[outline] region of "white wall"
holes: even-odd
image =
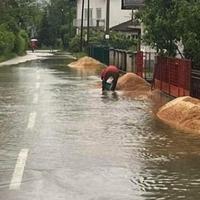
[[[102,8],[102,19],[106,19],[104,17],[104,10],[105,4],[105,0],[90,0],[90,9],[91,7],[93,11],[92,12],[92,17],[90,18],[96,19],[96,8]],[[77,6],[77,19],[81,19],[81,14],[82,4],[82,0],[78,0],[77,3],[78,1]],[[85,7],[87,10],[88,4],[87,5],[88,1],[86,0],[85,1],[84,9]]]
[[[129,20],[131,19],[131,15],[132,11],[130,10],[121,10],[121,0],[110,0],[110,27],[112,27],[119,24]],[[92,18],[95,19],[96,19],[96,8],[102,8],[102,19],[106,19],[106,0],[90,0],[90,8],[93,8],[92,15],[93,15]],[[81,19],[81,14],[82,0],[78,0],[77,3],[77,19]],[[87,8],[87,0],[85,0],[85,8]]]
[[[121,7],[121,0],[110,0],[110,27],[112,27],[124,22],[125,22],[131,19],[131,15],[132,11],[130,10],[122,10]]]

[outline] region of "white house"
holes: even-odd
[[[110,0],[110,14],[109,25],[111,30],[122,31],[120,32],[125,32],[134,37],[141,37],[143,34],[143,24],[135,24],[134,20],[132,20],[132,10],[123,10],[122,7],[122,0]],[[98,27],[104,30],[105,30],[106,22],[106,6],[107,0],[90,0],[90,27],[94,27],[92,28]],[[77,27],[77,33],[81,32],[80,31],[81,24],[82,4],[82,0],[76,0],[77,2],[77,16],[75,20],[74,21],[74,26]],[[87,27],[88,0],[85,0],[84,11],[83,27]],[[155,50],[148,46],[141,44],[141,50],[146,51],[150,51],[155,52]]]
[[[90,0],[90,27],[100,27],[103,29],[105,29],[106,19],[106,0]],[[121,0],[110,0],[110,22],[109,24],[110,28],[119,24],[127,21],[131,19],[132,10],[122,10],[121,7]],[[81,24],[81,18],[82,4],[82,0],[77,0],[77,17],[74,21],[74,27],[75,25],[78,29],[79,31]],[[87,25],[87,9],[88,7],[87,0],[85,0],[84,13],[84,22],[83,24],[85,28]]]

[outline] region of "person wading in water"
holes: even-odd
[[[110,91],[115,91],[115,90],[119,76],[119,70],[116,66],[112,65],[109,65],[109,66],[102,70],[101,74],[102,86],[102,91],[107,91],[105,90],[109,91],[112,90]]]

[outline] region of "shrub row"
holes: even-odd
[[[23,55],[25,52],[28,46],[28,37],[27,33],[23,30],[21,30],[17,33],[9,32],[11,31],[7,30],[5,26],[1,25],[0,28],[0,56],[8,55],[9,54],[14,53],[18,55]]]
[[[125,34],[117,32],[111,32],[109,41],[106,41],[104,38],[104,34],[106,33],[93,31],[90,35],[90,44],[103,45],[101,44],[108,45],[114,48],[132,50],[136,50],[138,43],[138,41],[132,38],[126,36]],[[80,50],[80,35],[77,35],[70,41],[69,46],[69,50],[73,52],[79,52]]]

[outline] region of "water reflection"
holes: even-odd
[[[103,102],[112,101],[118,101],[119,100],[119,96],[117,92],[115,90],[114,92],[110,91],[102,91],[102,96],[101,97]]]
[[[80,73],[66,66],[67,60],[52,59],[39,62],[35,61],[28,64],[23,64],[9,68],[0,68],[0,123],[1,127],[0,140],[0,195],[7,199],[14,199],[16,195],[8,195],[7,188],[14,168],[17,155],[21,148],[30,148],[30,153],[23,181],[23,192],[16,193],[18,199],[58,199],[78,200],[95,199],[117,200],[174,199],[184,199],[199,200],[200,175],[199,171],[200,161],[200,137],[196,135],[186,134],[170,128],[156,119],[152,109],[157,109],[159,104],[163,104],[163,99],[154,101],[140,101],[124,97],[120,92],[109,92],[102,94],[100,87],[95,87],[100,77],[94,76],[97,72],[90,74]],[[27,132],[26,128],[28,115],[33,110],[37,112],[37,120],[34,130]],[[32,105],[32,98],[37,90],[39,96],[38,105]],[[37,72],[42,78],[39,80],[41,87],[38,91],[35,87]]]
[[[101,68],[97,69],[93,68],[95,69],[80,68],[71,68],[71,70],[79,76],[82,77],[86,77],[95,75],[100,74],[101,69],[99,69]]]

